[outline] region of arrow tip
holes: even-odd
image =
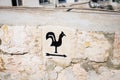
[[[64,55],[62,56],[66,57],[68,56]]]

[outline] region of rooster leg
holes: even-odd
[[[57,47],[55,45],[55,53],[57,53]]]

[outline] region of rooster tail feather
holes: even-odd
[[[53,39],[52,40],[52,42],[56,42],[55,34],[52,32],[48,32],[46,35],[46,40],[49,38]]]

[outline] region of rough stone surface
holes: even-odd
[[[43,80],[44,78],[43,74],[44,75],[45,75],[43,69],[44,71],[44,65],[41,52],[41,28],[33,26],[12,26],[3,25],[0,29],[0,47],[0,79],[3,80]],[[22,54],[25,52],[27,52],[27,54]],[[14,55],[11,55],[12,54]]]
[[[78,46],[78,51],[76,52],[78,52],[77,56],[80,58],[86,59],[86,58],[92,61],[98,62],[102,62],[106,61],[110,53],[109,52],[112,47],[111,48],[111,43],[109,41],[107,37],[106,37],[104,32],[93,32],[95,31],[91,32],[87,32],[81,31],[83,32],[79,31],[78,34],[78,44],[77,42]]]
[[[120,78],[120,70],[113,70],[106,67],[100,67],[98,73],[97,73],[94,71],[92,71],[88,72],[88,75],[87,80],[96,80],[94,79],[101,80],[119,80]]]
[[[114,66],[119,67],[120,67],[120,32],[115,32],[114,41],[114,46],[113,44],[114,49],[113,53],[112,60],[111,60]]]
[[[77,79],[75,80],[87,80],[87,72],[82,68],[80,64],[76,64],[74,65],[73,66],[73,70],[72,68],[74,75],[75,73],[75,75]]]
[[[16,53],[20,52],[18,53],[27,52],[31,51],[29,52],[36,51],[33,53],[37,53],[41,51],[41,36],[40,32],[41,34],[41,29],[39,27],[31,26],[32,27],[28,26],[11,26],[3,25],[0,29],[0,37],[2,41],[1,44],[0,48],[5,51],[11,53]]]
[[[58,78],[57,80],[69,80],[67,79],[72,80],[87,80],[86,76],[87,78],[87,73],[84,69],[80,67],[80,64],[76,64],[72,66],[67,68],[60,72],[62,73],[59,73]]]
[[[42,39],[43,43],[43,46],[44,44],[43,49],[43,54],[46,59],[50,59],[54,61],[56,64],[64,67],[69,65],[71,61],[71,60],[74,56],[76,49],[76,44],[75,46],[76,42],[76,34],[75,36],[76,32],[76,29],[72,28],[66,28],[58,26],[56,26],[56,28],[53,26],[49,26],[45,27],[45,25],[43,29],[42,27],[43,34],[42,32],[43,41]],[[52,42],[53,42],[51,38],[46,39],[46,36],[48,32],[53,32],[55,35],[56,42],[57,44],[60,38],[63,40],[59,43],[63,42],[62,43],[61,46],[58,46],[57,51],[59,53],[55,53],[55,46],[51,46]],[[64,57],[56,56],[52,57],[54,56],[46,56],[46,53],[60,55],[58,54],[62,55],[66,55],[65,59]],[[61,34],[62,31],[66,36],[63,36],[62,38],[58,36]],[[52,36],[54,35],[50,35],[48,36]]]
[[[120,80],[120,32],[110,33],[112,32],[84,31],[80,31],[79,29],[66,27],[56,26],[27,26],[29,25],[23,26],[16,26],[2,25],[0,28],[0,80]],[[58,39],[60,38],[59,36],[63,31],[66,36],[63,37],[61,46],[58,47],[58,53],[55,53],[55,47],[49,45],[53,42],[51,38],[46,39],[46,34],[49,32],[54,32],[56,40],[59,41]],[[46,53],[49,53],[54,55],[55,56],[46,56]],[[56,56],[55,55],[66,55],[66,57]]]

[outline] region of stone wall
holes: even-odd
[[[57,26],[14,26],[2,25],[0,28],[0,80],[120,80],[120,32],[112,32],[92,31],[82,31],[76,28],[65,27]],[[57,51],[55,54],[55,44],[57,47]],[[55,39],[54,37],[53,39],[54,35],[55,33]],[[52,45],[50,44],[53,43]]]

